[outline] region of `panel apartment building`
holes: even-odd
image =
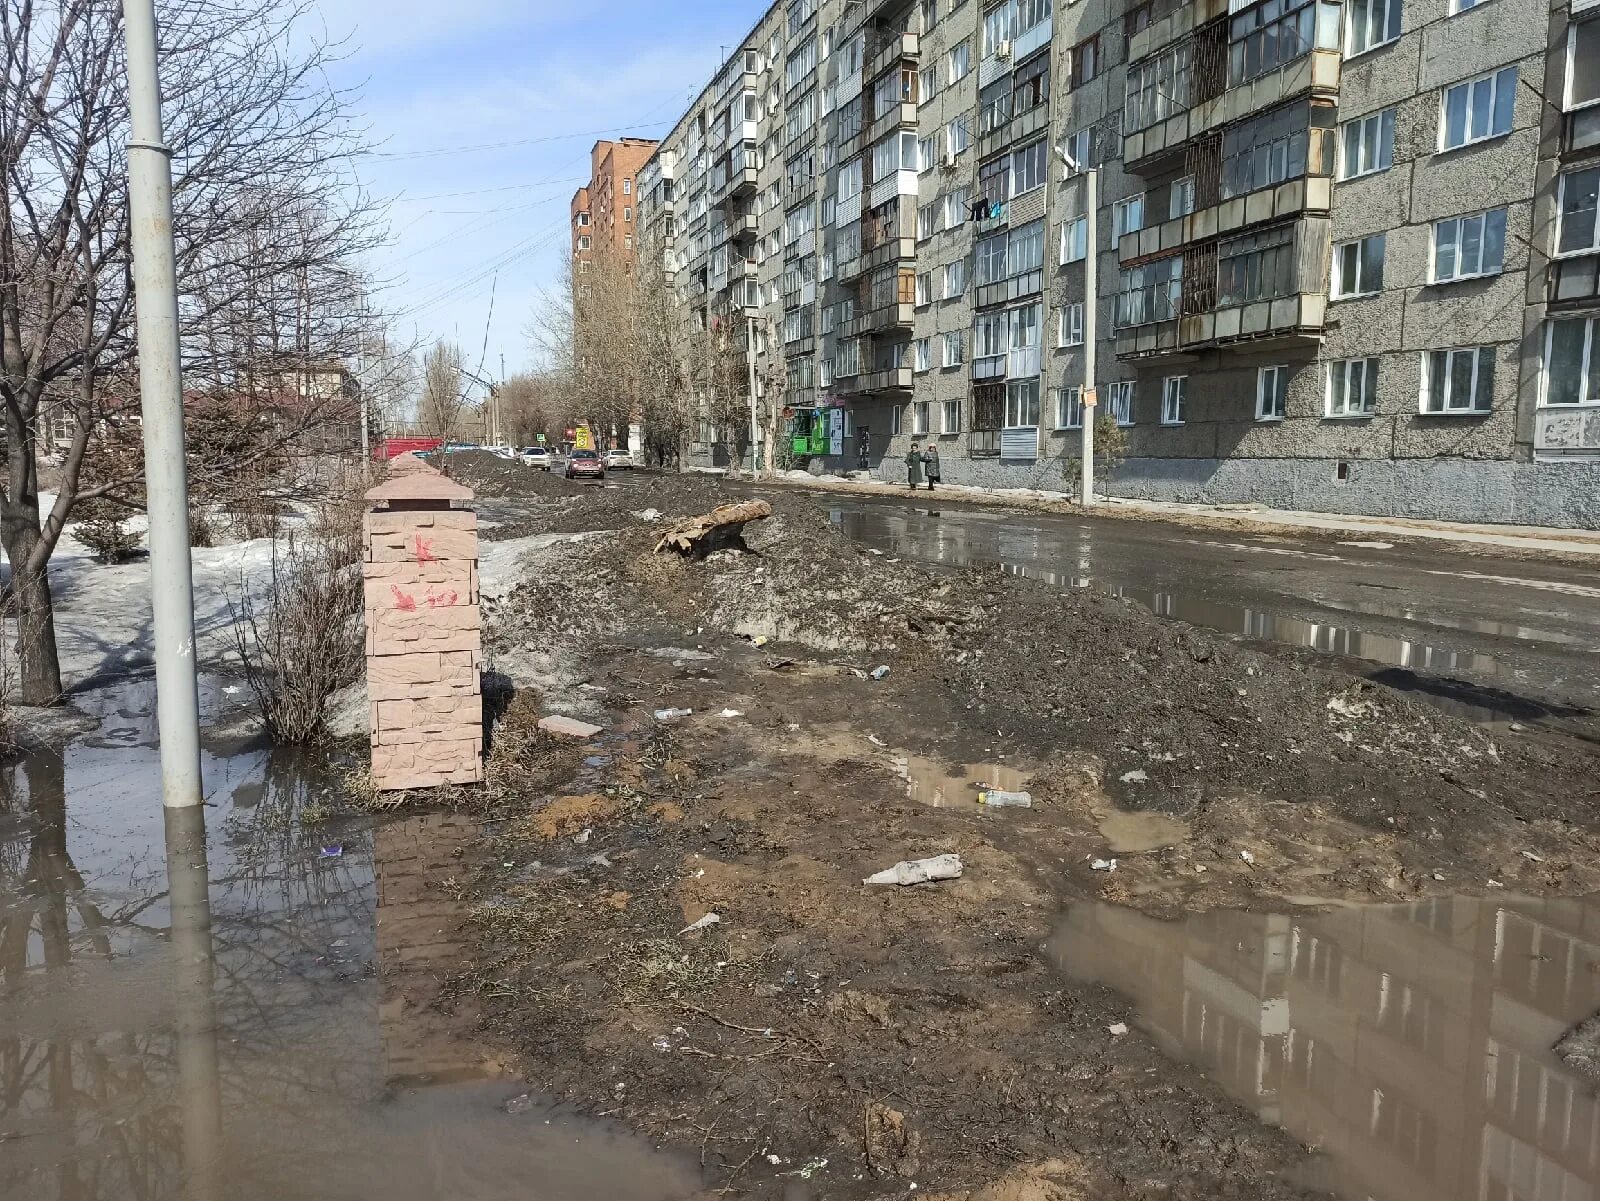
[[[641,170],[642,220],[663,234],[676,288],[701,325],[746,318],[762,371],[782,366],[797,450],[820,471],[865,467],[896,481],[911,441],[937,441],[947,482],[1056,488],[1077,473],[1087,337],[1097,346],[1093,396],[1126,432],[1124,458],[1107,485],[1120,496],[1600,528],[1600,0],[921,0],[794,0],[771,7]],[[696,454],[727,462],[748,434],[703,426]],[[1085,210],[1091,168],[1099,184],[1096,221]],[[1097,295],[1085,296],[1092,254]]]

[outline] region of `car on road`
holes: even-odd
[[[553,461],[550,453],[545,447],[523,447],[520,453],[521,460],[525,465],[547,471],[551,469]]]
[[[606,463],[595,450],[573,450],[567,458],[565,476],[568,480],[583,478],[604,480],[606,472]]]
[[[622,449],[613,449],[605,452],[604,459],[605,466],[609,470],[633,470],[635,466],[634,459],[629,451]]]

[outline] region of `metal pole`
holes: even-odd
[[[166,809],[165,831],[169,888],[170,944],[174,975],[173,988],[179,1099],[184,1164],[189,1201],[220,1201],[224,1194],[222,1111],[214,986],[214,956],[203,807]]]
[[[202,804],[192,581],[188,521],[184,427],[172,218],[170,152],[164,144],[157,65],[157,41],[153,0],[124,0],[131,127],[128,157],[132,252],[137,305],[137,336],[146,472],[159,732],[164,805],[172,809]]]
[[[756,341],[755,337],[756,319],[750,317],[747,321],[747,354],[751,443],[751,472],[753,477],[759,472],[760,464],[758,439],[759,435],[757,411]]]
[[[1097,407],[1088,403],[1094,396],[1097,346],[1098,266],[1098,168],[1089,167],[1086,173],[1086,250],[1085,265],[1084,368],[1082,418],[1082,483],[1081,504],[1086,508],[1095,505],[1095,422]]]
[[[363,293],[360,309],[361,314],[359,340],[358,373],[358,386],[360,390],[360,410],[361,432],[360,439],[363,479],[370,479],[371,467],[370,426],[370,414],[367,381],[368,353],[367,340],[368,336],[366,299]]]

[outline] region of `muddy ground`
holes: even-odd
[[[531,1086],[623,1120],[701,1159],[710,1191],[766,1198],[972,1197],[985,1199],[1297,1197],[1307,1154],[1137,1035],[1113,1035],[1127,1008],[1110,993],[1066,984],[1042,951],[1064,905],[1091,896],[1155,913],[1340,900],[1408,900],[1455,891],[1588,892],[1600,885],[1595,762],[1587,745],[1466,725],[1401,696],[1306,662],[1260,654],[1087,591],[1062,592],[992,570],[940,575],[851,545],[804,494],[774,493],[775,517],[748,531],[749,550],[695,563],[651,553],[661,523],[635,512],[698,513],[727,494],[720,481],[674,477],[614,490],[517,480],[531,516],[488,535],[596,532],[529,557],[521,586],[490,610],[490,664],[503,687],[486,791],[413,800],[472,808],[486,820],[477,865],[446,885],[472,902],[468,958],[439,1001],[481,1019],[482,1037],[515,1055]],[[863,887],[862,878],[898,860],[959,853],[961,879],[908,888]],[[590,718],[606,730],[589,744],[556,741],[533,727],[554,711]],[[1033,809],[991,809],[975,803],[979,782],[1029,789]],[[460,473],[489,495],[497,481],[468,467]]]

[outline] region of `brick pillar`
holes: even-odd
[[[387,791],[482,782],[481,614],[477,565],[477,517],[469,507],[474,493],[409,455],[395,461],[393,478],[365,494],[373,506],[366,519],[365,590],[367,677],[371,722],[372,767],[377,789]]]

